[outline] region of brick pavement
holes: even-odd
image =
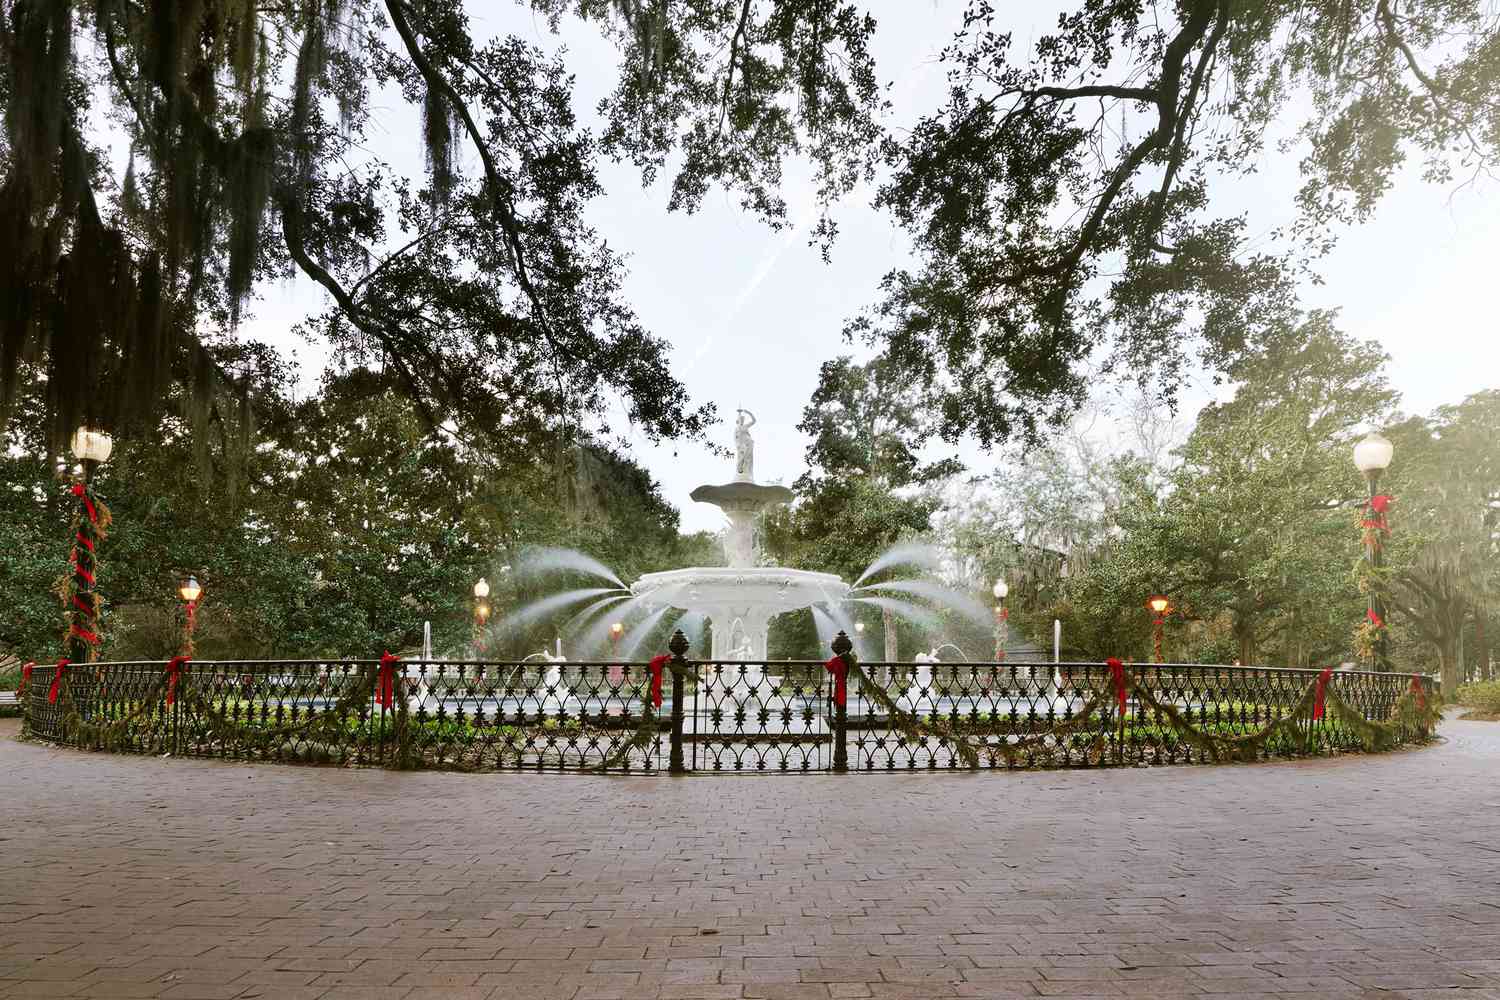
[[[1258,765],[973,775],[605,777],[524,774],[480,775],[320,769],[86,754],[16,742],[16,722],[0,720],[0,996],[424,1000],[428,998],[732,998],[1161,997],[1500,998],[1500,724],[1447,722],[1445,745],[1399,754]]]

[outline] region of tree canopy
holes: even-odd
[[[1133,374],[1170,400],[1183,371],[1201,361],[1218,369],[1263,350],[1295,306],[1295,285],[1336,238],[1338,224],[1367,219],[1409,158],[1420,159],[1425,177],[1442,182],[1489,171],[1500,155],[1500,30],[1493,10],[1479,0],[1241,3],[1230,0],[1188,0],[1166,5],[1080,0],[1030,50],[1021,52],[992,0],[969,0],[962,29],[942,57],[950,69],[948,102],[885,147],[892,174],[877,197],[916,241],[918,261],[885,275],[882,299],[848,328],[924,377],[941,405],[945,437],[971,433],[987,444],[1064,420],[1086,396],[1090,366]],[[1217,183],[1250,171],[1287,133],[1304,155],[1296,217],[1288,224],[1218,207]]]
[[[853,4],[778,2],[605,3],[534,0],[539,14],[594,22],[621,46],[621,77],[600,136],[578,125],[567,63],[516,35],[477,40],[460,0],[302,0],[269,6],[237,0],[91,0],[4,0],[1,10],[0,220],[12,248],[0,270],[0,408],[14,399],[25,364],[45,368],[51,445],[58,449],[81,420],[143,432],[152,426],[174,380],[192,389],[183,399],[195,424],[210,426],[233,397],[248,415],[259,372],[225,363],[208,347],[236,336],[236,322],[259,284],[298,274],[322,286],[331,305],[309,325],[343,363],[387,366],[426,423],[489,435],[491,446],[533,446],[540,429],[604,420],[610,394],[622,399],[630,420],[651,438],[700,434],[714,409],[693,404],[666,364],[664,341],[649,332],[620,294],[624,260],[584,220],[585,205],[603,192],[595,169],[601,156],[629,158],[649,179],[672,166],[671,207],[692,210],[712,185],[723,184],[774,225],[786,217],[778,189],[783,161],[794,153],[815,162],[826,202],[872,170],[880,94],[866,45],[875,23]],[[370,129],[381,101],[420,110],[426,175],[406,176],[381,155]],[[129,144],[129,168],[121,180],[110,176],[109,142]],[[478,170],[461,171],[464,152],[477,156]]]

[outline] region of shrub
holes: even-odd
[[[1459,688],[1457,699],[1459,704],[1486,714],[1500,715],[1500,680],[1468,683]]]

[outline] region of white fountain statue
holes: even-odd
[[[754,442],[749,429],[758,422],[749,410],[740,409],[735,429],[736,462],[734,482],[718,485],[703,485],[692,491],[691,499],[720,506],[729,522],[724,537],[725,567],[698,567],[647,574],[629,588],[633,599],[649,608],[665,606],[705,615],[713,624],[710,659],[716,662],[766,660],[770,620],[780,614],[815,606],[836,607],[848,599],[851,587],[836,575],[760,565],[755,527],[758,516],[769,507],[789,502],[794,495],[786,486],[759,484],[754,481]],[[756,665],[752,673],[759,679],[763,669]]]
[[[937,648],[929,652],[919,652],[913,655],[913,662],[917,664],[911,677],[907,678],[904,684],[901,696],[897,702],[900,707],[909,711],[918,712],[930,711],[932,706],[933,684],[933,669],[932,664],[941,662]]]

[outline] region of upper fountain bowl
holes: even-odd
[[[735,482],[721,485],[702,485],[693,490],[689,496],[695,501],[714,504],[724,508],[746,508],[757,511],[761,508],[770,505],[790,502],[793,497],[792,491],[786,486],[748,482]]]
[[[670,606],[689,611],[706,611],[712,608],[753,605],[774,615],[819,604],[837,604],[848,598],[850,586],[835,574],[771,567],[694,567],[646,574],[629,587],[632,595],[647,605]]]

